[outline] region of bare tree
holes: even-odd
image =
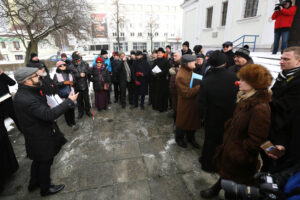
[[[148,32],[148,36],[150,40],[151,44],[151,53],[153,50],[153,40],[156,35],[155,34],[159,27],[158,22],[157,24],[157,19],[156,19],[151,15],[150,14],[149,20],[148,20],[146,28]]]
[[[121,47],[120,40],[121,42],[120,33],[120,29],[121,29],[120,25],[123,24],[124,26],[125,21],[124,16],[123,16],[121,11],[120,10],[120,0],[113,0],[113,9],[112,18],[111,27],[114,33],[115,31],[116,35],[116,39],[118,46],[118,50],[122,49],[121,48]]]
[[[9,26],[9,32],[21,40],[26,50],[25,62],[28,62],[29,55],[34,52],[38,54],[38,42],[50,35],[61,31],[74,36],[79,39],[86,39],[90,34],[90,19],[88,15],[88,6],[85,0],[12,0],[1,0],[0,7],[0,18],[5,18]]]

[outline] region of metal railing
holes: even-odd
[[[240,47],[242,47],[246,44],[253,44],[252,50],[253,52],[255,51],[257,38],[260,36],[258,35],[244,35],[242,36],[237,39],[233,41],[233,49]],[[248,38],[253,39],[250,41],[245,39]],[[239,44],[234,44],[237,43]]]

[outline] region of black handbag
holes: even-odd
[[[71,91],[71,89],[70,85],[65,85],[64,87],[60,88],[59,87],[58,94],[61,98],[67,98],[69,95]]]

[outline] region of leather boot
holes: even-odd
[[[84,113],[83,112],[78,114],[78,119],[81,119],[83,117]]]
[[[191,145],[195,148],[200,149],[200,145],[196,142],[195,135],[195,131],[191,131],[187,132],[187,139]]]
[[[176,127],[175,140],[178,146],[182,147],[183,148],[187,148],[187,145],[184,140],[184,132],[181,130],[177,128]]]
[[[46,196],[55,194],[59,192],[64,189],[65,185],[63,184],[59,185],[50,185],[49,189],[46,191],[41,191],[40,194],[42,196]]]
[[[203,198],[212,198],[218,196],[219,193],[221,189],[221,179],[219,179],[213,186],[207,189],[200,191],[200,196]]]

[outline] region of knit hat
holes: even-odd
[[[30,58],[31,61],[33,58],[38,56],[37,53],[31,53]]]
[[[108,53],[106,50],[102,49],[101,51],[101,55],[109,54]]]
[[[137,50],[139,51],[136,52],[136,56],[143,55],[142,51]]]
[[[119,56],[119,52],[118,51],[114,51],[113,54],[113,56]]]
[[[101,63],[99,62],[103,63],[103,59],[100,57],[99,56],[96,60],[96,63]]]
[[[61,65],[65,65],[67,64],[63,61],[59,61],[56,63],[56,67],[60,67]]]
[[[181,61],[182,64],[187,64],[185,63],[191,62],[196,60],[196,56],[194,55],[188,54],[186,54],[182,56]]]
[[[271,84],[273,78],[269,71],[264,67],[261,65],[253,64],[249,64],[239,70],[238,75],[237,73],[238,78],[246,82],[250,85],[255,89],[257,90],[260,89],[267,89]]]
[[[214,67],[218,67],[225,64],[226,62],[226,55],[220,51],[218,50],[216,50],[212,52],[208,60],[208,62],[210,65],[210,66]]]
[[[30,76],[35,73],[40,69],[36,68],[28,67],[23,67],[21,68],[20,68],[15,71],[14,72],[14,76],[15,80],[19,83],[24,81]]]
[[[187,46],[189,49],[189,43],[190,42],[186,41],[181,45],[184,46],[184,45]]]
[[[171,49],[171,47],[172,46],[168,45],[165,47]]]
[[[132,50],[131,52],[130,50],[130,55],[136,55],[136,52]]]
[[[245,58],[246,60],[250,60],[250,53],[249,49],[242,47],[243,48],[239,48],[235,53],[236,56],[239,56]]]
[[[208,50],[205,56],[210,56],[213,52],[213,50],[209,50],[209,52]]]
[[[82,58],[77,54],[76,53],[73,57],[73,60],[80,60]]]
[[[227,42],[224,42],[222,46],[224,47],[225,46],[233,46],[233,43],[229,41],[225,41]]]
[[[61,58],[66,57],[67,57],[66,53],[62,53],[61,56]]]
[[[195,45],[193,49],[193,51],[197,54],[201,51],[202,47],[202,45]]]
[[[164,49],[161,47],[159,47],[157,51],[158,52],[160,52],[165,53]]]

